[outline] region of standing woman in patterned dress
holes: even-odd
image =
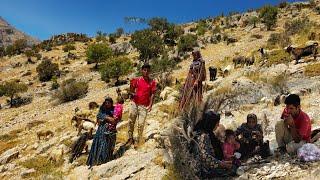
[[[205,81],[206,79],[205,63],[201,55],[199,50],[196,50],[192,52],[193,57],[193,61],[191,65],[190,66],[189,72],[187,77],[183,88],[181,100],[179,106],[179,110],[183,112],[184,111],[188,110],[188,109],[192,103],[195,103],[196,105],[201,103],[202,99],[203,88],[202,81]]]

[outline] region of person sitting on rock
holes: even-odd
[[[294,154],[304,143],[310,142],[311,138],[311,122],[309,116],[301,110],[300,100],[301,101],[299,96],[295,94],[290,94],[285,100],[286,106],[282,113],[281,118],[282,120],[278,121],[275,126],[276,139],[278,144],[278,151],[281,153],[289,152],[287,153]]]
[[[232,161],[232,165],[233,164],[237,166],[240,166],[241,162],[239,161],[237,157],[236,158],[234,152],[240,148],[240,144],[236,141],[235,134],[234,130],[228,129],[225,131],[225,136],[226,138],[224,143],[222,147],[223,151],[224,159],[226,161]]]
[[[245,159],[253,156],[257,154],[261,155],[262,157],[266,157],[270,154],[269,147],[269,142],[263,143],[263,133],[261,125],[257,123],[257,117],[256,115],[252,113],[247,115],[247,122],[242,124],[240,127],[238,127],[235,133],[240,143],[240,147],[239,151],[242,155],[242,159]]]
[[[222,160],[223,158],[222,145],[218,138],[217,138],[213,132],[219,125],[220,119],[220,115],[214,112],[209,110],[210,111],[205,112],[201,120],[196,124],[195,129],[195,135],[194,139],[197,145],[197,150],[195,154],[199,167],[196,171],[197,175],[202,179],[208,179],[216,177],[221,177],[232,176],[236,175],[237,166],[232,165],[232,162]]]

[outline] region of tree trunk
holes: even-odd
[[[10,99],[10,108],[11,108],[13,104],[12,105],[13,96],[11,96]]]

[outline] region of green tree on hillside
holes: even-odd
[[[17,82],[13,80],[14,81],[7,81],[0,85],[0,96],[6,96],[10,98],[10,107],[12,107],[13,98],[19,93],[24,92],[26,92],[28,88],[26,84],[20,83]]]
[[[145,30],[136,31],[132,34],[130,43],[131,43],[133,47],[137,48],[140,53],[140,59],[144,61],[145,62],[152,58],[157,57],[163,52],[164,46],[163,41],[160,36],[159,36],[151,30],[149,29],[143,29]]]
[[[124,29],[122,28],[117,28],[116,32],[115,33],[117,37],[119,37],[124,34]]]
[[[201,21],[197,24],[196,28],[198,37],[199,36],[200,36],[204,35],[207,30],[207,25],[205,21]]]
[[[0,46],[0,57],[6,56],[5,55],[5,48],[2,46]]]
[[[98,64],[105,61],[109,58],[112,57],[113,53],[111,48],[105,43],[100,43],[102,44],[93,44],[89,45],[89,46],[86,52],[87,60],[88,64],[95,63],[96,63],[95,68],[96,69],[98,69]]]
[[[278,9],[279,8],[275,7],[269,5],[264,7],[260,10],[260,17],[262,21],[266,26],[268,31],[272,29],[271,28],[275,26],[277,21]]]
[[[181,36],[179,41],[178,44],[178,50],[179,52],[183,52],[192,51],[194,47],[198,46],[197,40],[197,36],[192,34],[189,34]]]
[[[156,32],[158,34],[156,35],[161,35],[161,34],[165,33],[165,32],[168,28],[170,24],[169,23],[166,18],[156,17],[152,18],[148,21],[148,24],[151,28],[151,30]]]
[[[253,28],[256,28],[256,25],[259,21],[260,20],[259,17],[255,16],[251,16],[253,17],[250,17],[248,23],[249,25],[253,25]]]
[[[171,46],[173,46],[177,43],[175,42],[184,32],[181,26],[173,25],[175,24],[170,24],[167,31],[164,35],[163,40],[164,38],[164,43]]]
[[[104,81],[108,82],[111,78],[113,79],[117,79],[122,76],[127,75],[133,70],[133,65],[129,58],[125,57],[118,57],[111,59],[102,65],[101,66],[99,69],[101,75],[101,79]]]

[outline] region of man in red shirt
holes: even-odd
[[[275,125],[276,139],[278,144],[278,148],[280,152],[285,153],[283,152],[294,153],[304,144],[310,142],[311,134],[311,122],[309,116],[301,110],[300,101],[300,97],[295,94],[290,94],[285,100],[286,107],[283,112],[281,116],[281,121],[277,122],[276,127]]]
[[[131,80],[130,85],[130,90],[132,95],[132,99],[131,106],[129,112],[129,119],[128,136],[129,138],[127,142],[128,145],[134,144],[133,134],[135,122],[138,121],[138,144],[141,143],[142,136],[146,118],[147,117],[147,113],[151,111],[153,103],[154,95],[156,91],[156,84],[155,80],[151,79],[149,75],[150,74],[150,70],[151,68],[149,64],[144,64],[141,69],[142,77],[135,78]]]

